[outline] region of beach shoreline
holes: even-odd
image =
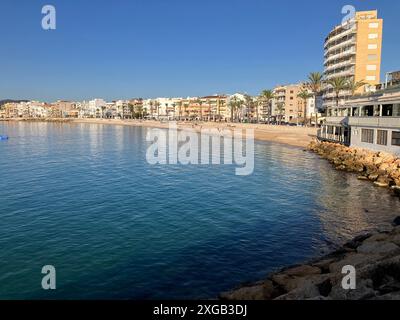
[[[190,129],[197,131],[203,129],[220,129],[218,130],[250,129],[254,129],[254,137],[256,140],[273,142],[297,147],[306,148],[316,135],[318,130],[314,127],[300,127],[282,126],[263,124],[226,123],[224,122],[181,122],[177,121],[177,130]],[[153,120],[129,120],[107,119],[77,119],[72,119],[0,119],[3,121],[24,121],[47,122],[79,123],[94,124],[120,125],[125,126],[135,126],[166,129],[169,127],[169,122],[164,122]]]

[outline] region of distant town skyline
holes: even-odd
[[[309,71],[323,71],[323,43],[327,34],[342,18],[341,10],[344,5],[353,4],[358,11],[377,9],[384,22],[384,27],[381,78],[388,72],[399,69],[398,56],[400,45],[398,38],[398,15],[400,11],[400,3],[389,0],[373,0],[348,2],[340,0],[325,2],[314,0],[299,2],[288,1],[275,2],[255,0],[245,1],[188,1],[174,0],[167,2],[98,1],[94,4],[68,1],[51,1],[57,11],[57,30],[45,32],[41,27],[41,9],[43,2],[29,2],[1,1],[0,10],[8,13],[0,19],[0,27],[3,46],[0,55],[0,99],[28,99],[44,101],[69,100],[81,101],[101,97],[109,101],[139,97],[145,98],[203,96],[220,93],[245,92],[254,96],[264,89],[305,80]]]

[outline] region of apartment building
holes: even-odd
[[[324,49],[324,76],[326,80],[342,77],[356,81],[364,81],[367,85],[358,89],[356,93],[363,93],[371,86],[373,87],[380,83],[383,19],[378,18],[378,10],[357,12],[353,18],[340,25],[336,26],[329,34],[325,40]],[[323,94],[323,107],[326,108],[336,104],[336,95],[333,89],[330,85],[326,85]],[[353,94],[347,90],[340,91],[339,104],[344,104],[346,98]]]
[[[300,92],[304,89],[304,85],[301,83],[298,84],[282,85],[275,87],[273,91],[275,97],[272,102],[272,116],[278,117],[283,121],[291,123],[297,123],[304,120],[304,111],[305,109],[309,119],[311,119],[313,115],[312,111],[314,110],[315,103],[314,98],[310,98],[305,102],[300,98],[298,96]],[[306,107],[305,108],[304,103],[306,103]]]
[[[200,97],[200,101],[202,102],[203,114],[204,119],[216,121],[217,120],[223,120],[227,118],[229,113],[228,101],[228,97],[223,95],[215,95],[211,96]]]

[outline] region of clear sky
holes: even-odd
[[[323,44],[325,36],[343,17],[341,10],[345,4],[354,5],[357,10],[378,9],[380,17],[384,18],[384,33],[382,73],[400,69],[400,0],[283,0],[277,1],[257,0],[85,0],[0,0],[0,99],[35,99],[49,102],[60,99],[82,100],[100,97],[110,100],[138,97],[149,98],[164,96],[193,96],[220,93],[246,92],[250,94],[256,94],[263,89],[272,88],[277,84],[292,83],[304,80],[309,72],[323,70]],[[57,30],[45,31],[41,28],[42,8],[44,4],[53,4],[57,10]]]

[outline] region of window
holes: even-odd
[[[367,65],[367,70],[370,71],[376,71],[377,69],[377,65]]]
[[[376,44],[368,44],[368,49],[373,50],[378,48],[378,45]]]
[[[399,146],[400,146],[400,132],[396,131],[393,131],[392,134],[392,145]]]
[[[393,109],[393,116],[398,117],[400,117],[400,104],[394,104]]]
[[[377,39],[378,38],[378,34],[374,33],[375,34],[370,34],[368,35],[369,39]]]
[[[369,23],[369,28],[374,29],[378,29],[379,27],[379,23]]]
[[[366,76],[366,80],[369,81],[375,81],[376,80],[376,76]]]
[[[377,144],[382,145],[387,145],[388,131],[386,130],[377,130]]]
[[[374,130],[372,129],[362,129],[361,141],[367,143],[373,143],[374,141]]]
[[[368,60],[370,61],[377,60],[378,56],[374,54],[370,54],[369,56],[368,54]]]
[[[394,105],[392,104],[384,104],[386,105],[382,105],[382,116],[386,117],[390,117],[393,116],[393,110]]]

